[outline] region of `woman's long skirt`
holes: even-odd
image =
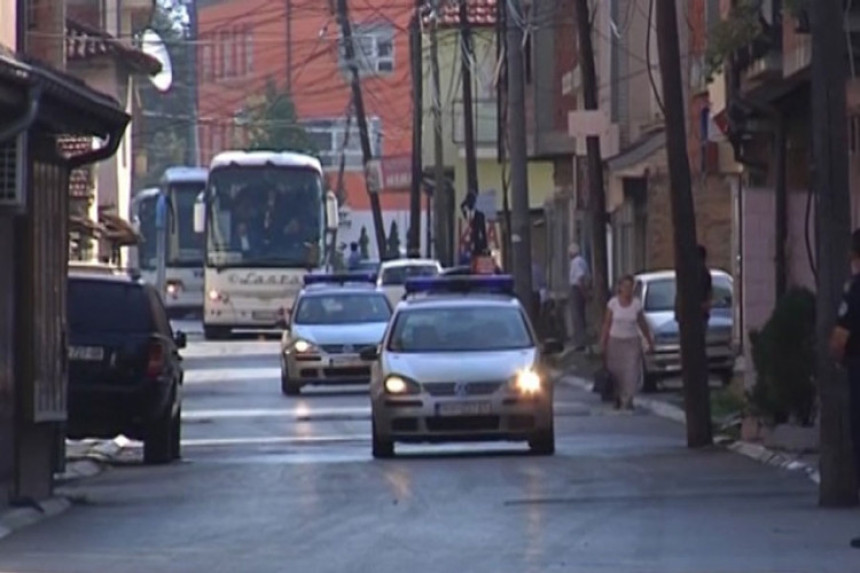
[[[607,367],[615,382],[615,392],[616,402],[623,408],[631,408],[633,399],[642,382],[642,375],[643,371],[642,364],[643,358],[641,338],[619,338],[609,337],[606,360]]]

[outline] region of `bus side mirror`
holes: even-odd
[[[326,195],[325,207],[326,207],[325,213],[326,217],[326,229],[331,232],[336,231],[339,227],[339,208],[336,195],[332,192],[327,192]]]
[[[205,209],[205,204],[202,200],[198,200],[194,205],[193,220],[194,232],[200,234],[204,233],[205,227],[205,218],[206,214]]]

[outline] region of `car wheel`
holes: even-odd
[[[282,372],[281,377],[281,384],[282,394],[289,396],[299,396],[301,391],[301,385],[295,383],[290,380],[285,372]]]
[[[372,424],[372,454],[374,458],[381,459],[392,458],[394,455],[394,444],[392,440],[387,440],[380,438],[377,432],[375,421]]]
[[[172,420],[171,441],[171,452],[173,460],[181,460],[181,438],[182,432],[181,425],[181,405]]]
[[[229,328],[209,326],[204,326],[204,339],[214,341],[221,340],[225,340],[229,339],[231,335],[231,331]]]
[[[173,432],[175,424],[175,418],[169,410],[165,415],[150,428],[144,443],[144,464],[157,465],[170,463],[174,459],[174,443]]]
[[[555,452],[555,439],[554,428],[550,426],[550,429],[541,431],[528,440],[529,446],[532,454],[536,455],[549,456],[553,455]]]

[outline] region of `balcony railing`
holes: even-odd
[[[484,147],[495,146],[498,141],[498,111],[495,99],[478,99],[473,102],[473,109],[475,144]],[[454,143],[461,145],[465,145],[465,133],[464,108],[462,100],[456,100],[453,105],[452,122],[452,131]]]

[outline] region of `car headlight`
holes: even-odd
[[[296,353],[303,354],[317,353],[318,351],[317,347],[313,344],[305,340],[301,339],[298,339],[293,342],[292,347]]]
[[[227,303],[229,300],[229,296],[225,293],[223,293],[213,289],[208,292],[208,296],[211,302],[218,302]]]
[[[384,389],[387,394],[402,395],[417,394],[421,391],[420,387],[417,383],[399,376],[393,375],[386,378],[384,384]]]
[[[542,391],[543,388],[541,376],[532,369],[519,371],[513,380],[513,387],[522,394],[533,395]]]

